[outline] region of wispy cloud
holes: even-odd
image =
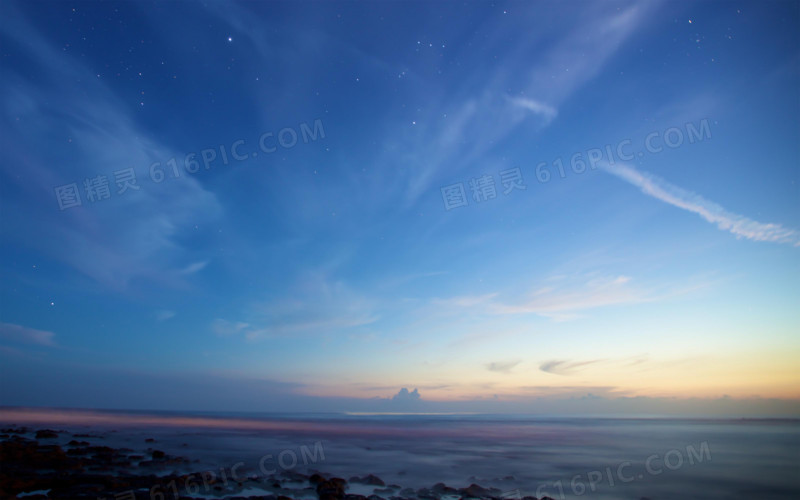
[[[605,275],[590,273],[571,276],[557,276],[546,280],[520,299],[507,299],[499,292],[489,294],[456,296],[448,298],[434,298],[429,301],[439,314],[451,314],[455,311],[468,311],[472,314],[481,315],[507,315],[534,314],[558,321],[566,321],[580,317],[583,312],[592,309],[603,307],[629,305],[659,301],[686,294],[709,285],[703,282],[687,284],[683,283],[679,286],[664,284],[657,286],[637,285],[631,277],[619,274]]]
[[[288,335],[325,335],[350,330],[376,322],[380,316],[375,312],[376,306],[375,301],[360,294],[341,281],[333,280],[320,273],[307,273],[286,292],[284,297],[273,300],[266,300],[251,306],[243,313],[244,321],[230,321],[218,318],[212,325],[212,330],[219,335],[243,334],[249,341],[265,337]]]
[[[161,310],[156,313],[156,320],[160,322],[162,322],[172,318],[177,314],[173,311],[169,310]]]
[[[53,332],[35,329],[15,324],[5,323],[0,323],[0,339],[16,343],[41,345],[42,346],[52,347],[56,346],[54,339],[55,335]]]
[[[715,224],[718,228],[733,234],[738,238],[744,238],[754,241],[764,241],[790,244],[794,246],[800,246],[800,233],[796,230],[787,228],[778,223],[763,223],[729,211],[718,204],[706,199],[695,193],[679,187],[655,175],[639,171],[632,166],[618,163],[612,166],[605,164],[600,165],[604,171],[614,175],[639,188],[647,195],[674,206],[697,214],[710,223]]]
[[[429,130],[423,135],[416,137],[418,143],[407,149],[420,152],[421,158],[413,158],[405,162],[421,166],[409,183],[408,199],[413,201],[427,188],[439,170],[454,165],[466,165],[483,157],[491,145],[497,144],[519,127],[531,111],[545,120],[538,126],[547,126],[557,114],[557,107],[581,87],[600,73],[606,62],[635,30],[641,26],[655,2],[650,5],[635,4],[622,8],[610,8],[602,3],[592,4],[583,15],[569,21],[574,27],[563,32],[542,52],[543,41],[533,37],[515,51],[508,51],[502,62],[502,67],[495,68],[491,78],[481,80],[480,74],[476,79],[464,82],[464,88],[452,93],[426,122],[442,123],[442,127]],[[520,72],[526,80],[522,83],[521,96],[509,98],[506,89],[519,86]],[[499,24],[493,27],[501,31],[506,27]],[[437,120],[442,115],[449,117],[446,121]],[[524,68],[521,72],[504,68]],[[526,15],[536,16],[535,9]],[[529,66],[530,59],[538,62]]]
[[[192,263],[185,268],[180,271],[180,274],[193,274],[205,268],[209,263],[208,259],[207,261],[201,261]]]
[[[509,98],[510,101],[517,106],[532,112],[533,113],[542,117],[546,124],[548,123],[556,117],[558,113],[557,109],[551,106],[533,99],[521,97],[516,98]]]
[[[494,372],[500,373],[507,374],[511,373],[512,369],[518,365],[523,361],[519,360],[514,360],[512,361],[500,361],[488,363],[486,366],[487,370]]]
[[[0,174],[14,184],[11,195],[2,197],[0,209],[20,213],[18,243],[28,245],[92,278],[103,287],[121,291],[135,278],[179,286],[184,278],[171,265],[184,258],[185,246],[181,243],[182,229],[193,226],[198,219],[215,220],[221,211],[217,199],[194,178],[186,176],[171,183],[157,184],[148,179],[148,165],[181,155],[146,132],[136,118],[133,103],[125,103],[84,62],[55,46],[20,13],[15,11],[13,23],[0,23],[2,35],[19,41],[20,50],[44,75],[33,83],[24,75],[9,68],[0,84],[0,112],[5,116],[0,125],[6,160],[0,164]],[[76,182],[82,192],[84,179],[90,179],[105,175],[111,187],[111,198],[92,202],[82,195],[82,206],[59,211],[53,189],[58,186]],[[118,193],[114,172],[132,167],[136,170],[136,189],[131,188],[123,194]],[[23,164],[27,175],[24,182],[19,181],[18,168]],[[25,126],[8,126],[23,122]],[[38,147],[46,141],[48,148]]]
[[[593,277],[582,276],[568,280],[557,280],[533,291],[525,300],[515,303],[494,302],[491,306],[492,313],[501,314],[523,314],[532,313],[558,320],[566,320],[574,318],[582,311],[599,307],[639,303],[654,300],[657,294],[631,286],[631,277],[621,275],[615,276]]]
[[[542,363],[540,366],[541,371],[553,374],[562,375],[570,375],[575,373],[581,369],[590,365],[600,362],[602,360],[595,360],[575,362],[564,360],[553,360]]]
[[[437,306],[454,307],[473,307],[491,302],[499,293],[489,293],[491,294],[477,295],[469,295],[446,298],[435,298],[430,301]]]
[[[212,322],[211,328],[214,333],[220,336],[229,336],[234,335],[240,332],[245,331],[250,328],[250,324],[245,322],[234,322],[219,318]]]

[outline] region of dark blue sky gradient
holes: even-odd
[[[754,414],[797,414],[800,245],[798,170],[800,163],[800,9],[797,2],[578,2],[4,2],[0,8],[0,146],[0,404],[150,408],[214,409],[207,388],[226,394],[225,409],[367,410],[405,407],[468,411],[680,412]],[[84,182],[106,177],[109,198],[90,201]],[[58,192],[75,183],[81,206],[62,207]],[[448,206],[442,191],[463,186],[463,206]],[[115,180],[132,168],[137,186],[120,194]],[[421,400],[391,399],[404,387],[419,389]],[[481,179],[494,183],[494,195],[470,188]],[[502,183],[508,175],[518,175],[516,189]]]

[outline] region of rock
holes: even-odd
[[[320,500],[344,500],[346,482],[344,479],[338,478],[332,478],[328,480],[317,484],[316,489],[317,494]]]
[[[35,434],[36,439],[48,439],[57,438],[59,434],[55,431],[47,429],[43,429],[45,430],[40,430],[36,432],[36,436]]]
[[[309,482],[313,485],[317,485],[327,480],[324,477],[317,473],[316,473],[309,477]]]
[[[445,484],[440,482],[436,484],[432,487],[433,492],[440,496],[443,495],[454,495],[458,494],[458,490],[454,488],[446,486]]]
[[[437,500],[439,496],[427,488],[420,488],[416,493],[417,498],[421,500]]]
[[[463,497],[470,498],[488,498],[493,497],[492,492],[478,485],[473,483],[469,487],[460,489],[458,491]]]
[[[160,450],[153,450],[152,453],[152,458],[155,459],[161,459],[165,458],[166,455],[165,452],[164,452]]]
[[[360,477],[354,477],[350,478],[350,483],[356,483],[375,486],[385,486],[385,482],[378,477],[372,474],[367,475],[369,476]]]
[[[23,434],[31,432],[31,429],[30,429],[26,427],[19,427],[15,428],[6,428],[0,429],[0,433],[7,434],[14,434],[16,435]]]
[[[153,438],[146,438],[145,441],[147,443],[151,443],[155,442],[155,439]]]

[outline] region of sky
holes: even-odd
[[[0,8],[0,405],[221,411],[506,412],[575,414],[800,415],[800,37],[799,2],[162,2],[4,2]]]

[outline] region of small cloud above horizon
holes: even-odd
[[[413,391],[411,391],[404,387],[396,394],[392,397],[392,401],[401,402],[409,402],[418,401],[422,398],[416,387]]]
[[[507,374],[511,373],[513,368],[520,364],[523,361],[519,360],[513,360],[515,361],[510,361],[500,362],[502,361],[488,363],[486,366],[487,370],[494,372],[500,373]]]
[[[552,360],[542,363],[540,366],[540,370],[544,372],[559,375],[571,375],[578,371],[584,367],[596,363],[602,360],[594,360],[579,362],[573,362],[566,360]]]

